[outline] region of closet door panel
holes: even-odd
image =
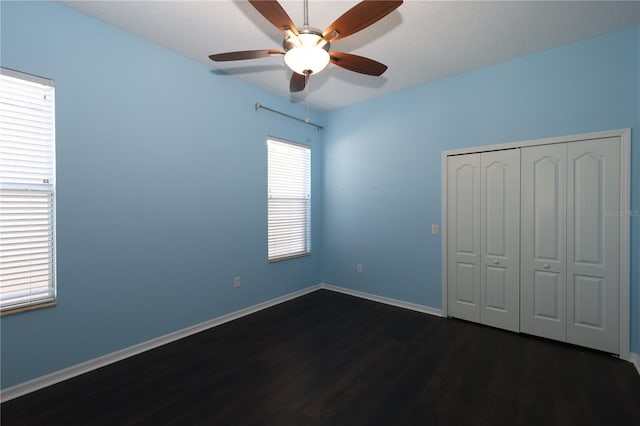
[[[521,221],[521,332],[562,341],[566,341],[566,185],[567,181],[566,170],[567,148],[566,144],[558,144],[521,148],[521,167],[522,191],[521,202],[522,212]]]
[[[448,312],[450,316],[472,321],[479,322],[480,318],[479,308],[480,300],[480,153],[449,157],[447,165],[447,223],[447,241],[448,251],[447,256],[448,292]]]
[[[561,274],[557,272],[550,272],[534,271],[533,288],[533,293],[534,297],[533,304],[533,317],[549,320],[556,322],[561,322],[563,318],[564,306],[561,305],[565,298],[561,294],[561,288],[565,288],[561,284]]]
[[[481,288],[481,300],[480,321],[485,324],[513,331],[519,331],[519,253],[520,201],[520,149],[511,149],[481,154]]]
[[[568,143],[568,195],[567,216],[568,220],[567,237],[568,309],[567,342],[615,353],[618,353],[619,343],[618,305],[619,301],[619,217],[617,213],[620,207],[620,137]]]

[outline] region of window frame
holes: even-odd
[[[311,165],[312,150],[311,146],[275,137],[269,136],[266,141],[267,151],[267,261],[271,263],[308,256],[312,255],[312,239],[311,235],[312,207],[312,195],[311,184],[312,180],[311,171]],[[306,181],[302,183],[305,187],[306,191],[306,195],[295,199],[300,200],[304,200],[304,224],[303,239],[299,239],[300,234],[292,234],[293,240],[298,236],[298,241],[303,241],[304,249],[282,253],[271,254],[271,249],[273,245],[270,232],[271,226],[271,218],[270,209],[272,200],[283,200],[289,197],[273,197],[271,193],[271,176],[270,169],[271,153],[269,145],[272,142],[281,147],[285,146],[289,146],[294,149],[303,149],[306,151],[305,168],[305,177]]]
[[[51,175],[42,183],[12,182],[8,181],[0,182],[0,189],[11,191],[30,191],[49,194],[51,198],[50,205],[50,238],[47,240],[52,254],[47,258],[51,269],[47,287],[48,291],[45,296],[34,296],[22,302],[10,303],[4,306],[0,305],[0,316],[14,314],[54,306],[57,302],[57,279],[56,208],[57,197],[56,176],[56,141],[55,84],[53,80],[0,66],[0,76],[5,76],[35,84],[49,87],[49,94],[52,99],[50,105],[50,145],[46,146],[50,154],[50,161]]]

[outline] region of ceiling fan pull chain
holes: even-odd
[[[306,117],[305,122],[310,123],[311,121],[309,115],[309,77],[310,73],[305,73],[305,93],[306,113]],[[305,0],[305,2],[306,4],[306,0]]]

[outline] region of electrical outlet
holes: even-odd
[[[241,287],[241,280],[239,276],[235,277],[234,278],[234,287],[237,288]]]
[[[357,272],[360,273],[364,270],[363,269],[362,264],[357,264]]]
[[[432,235],[438,235],[439,233],[439,228],[438,224],[432,224]]]

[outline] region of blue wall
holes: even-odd
[[[418,87],[327,113],[328,128],[324,138],[325,158],[323,260],[323,282],[437,308],[441,308],[441,238],[431,234],[431,224],[441,224],[441,151],[452,149],[630,127],[632,131],[632,209],[640,209],[640,27],[633,27]],[[640,352],[639,302],[640,292],[640,217],[632,217],[632,351]],[[356,273],[357,263],[363,264],[363,273]]]
[[[315,243],[313,256],[272,264],[267,263],[266,228],[266,137],[270,135],[312,145],[313,238],[320,239],[322,153],[319,147],[320,133],[311,127],[254,108],[255,101],[303,117],[306,109],[228,76],[215,75],[210,67],[190,60],[55,3],[1,2],[1,65],[56,80],[57,147],[57,201],[58,307],[1,317],[1,387],[7,387],[320,282],[320,245]],[[233,288],[233,276],[241,276],[242,288]],[[316,113],[312,120],[323,122]]]

